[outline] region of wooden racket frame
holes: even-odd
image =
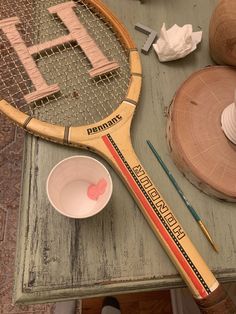
[[[130,136],[131,121],[140,95],[142,79],[142,72],[140,58],[136,47],[125,28],[100,0],[85,0],[89,5],[93,6],[95,10],[100,12],[113,27],[124,46],[129,52],[131,76],[127,94],[125,99],[113,113],[101,121],[90,125],[74,127],[65,127],[44,122],[29,116],[8,103],[4,100],[0,100],[0,111],[15,123],[29,132],[35,135],[51,141],[87,149],[94,151],[104,157],[116,170],[130,190],[132,194],[147,220],[186,283],[203,313],[236,313],[236,309],[231,300],[222,288],[197,251],[187,236],[185,232],[156,188],[140,163],[132,147]],[[158,201],[155,200],[151,191],[156,192],[155,197]],[[179,235],[184,236],[179,240]]]

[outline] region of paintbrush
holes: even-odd
[[[192,206],[186,197],[181,189],[173,176],[165,164],[156,150],[149,140],[147,140],[147,143],[149,147],[159,162],[163,169],[166,173],[168,177],[176,189],[178,193],[184,202],[190,212],[202,230],[204,234],[216,252],[218,253],[218,250],[211,237],[205,225],[202,221],[200,217],[196,211]]]

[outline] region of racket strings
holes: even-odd
[[[129,54],[119,41],[115,32],[106,20],[102,17],[88,4],[81,0],[79,0],[75,9],[76,15],[109,61],[116,61],[119,65],[118,69],[104,75],[91,78],[88,71],[93,67],[84,52],[75,41],[67,42],[55,47],[41,51],[32,56],[42,76],[48,85],[57,84],[60,88],[59,92],[30,103],[26,103],[25,96],[35,91],[35,87],[25,69],[16,52],[1,29],[0,34],[1,47],[0,52],[0,96],[26,113],[43,121],[67,126],[88,124],[99,121],[113,112],[119,105],[125,97],[128,89],[130,77]],[[16,25],[17,30],[25,43],[29,47],[43,43],[68,35],[69,31],[64,23],[54,14],[49,13],[47,9],[65,1],[61,0],[37,1],[29,0],[26,5],[26,1],[20,1],[14,6],[11,0],[6,0],[1,10],[1,19],[17,16],[21,23]]]

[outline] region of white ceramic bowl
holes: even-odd
[[[80,155],[67,158],[58,163],[51,171],[48,177],[46,187],[48,199],[53,207],[59,212],[67,217],[76,218],[86,218],[94,215],[101,211],[107,204],[111,196],[113,187],[111,177],[104,165],[95,159],[87,156],[82,156]]]

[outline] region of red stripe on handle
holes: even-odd
[[[174,255],[185,272],[195,287],[202,299],[208,295],[208,294],[204,287],[198,279],[193,271],[186,261],[173,240],[163,225],[141,191],[140,190],[137,184],[127,169],[125,165],[120,157],[114,148],[107,136],[103,136],[102,138],[105,144],[109,150],[127,181],[131,187],[137,198],[140,202],[145,210],[147,214],[156,227],[168,246],[170,250]]]

